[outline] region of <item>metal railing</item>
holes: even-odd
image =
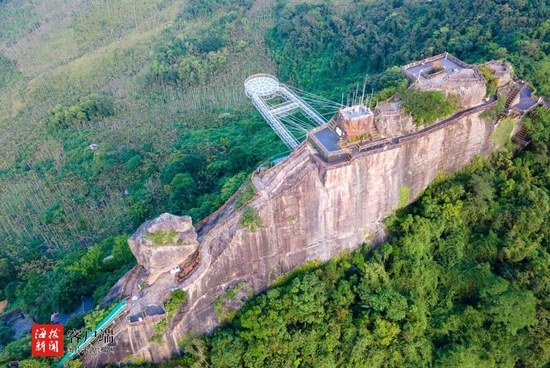
[[[280,118],[284,117],[299,109],[306,116],[317,126],[326,124],[327,120],[310,106],[296,94],[283,84],[279,84],[274,90],[274,94],[285,99],[285,102],[271,107],[266,101],[275,96],[267,95],[253,94],[246,90],[247,96],[251,98],[254,105],[258,110],[270,126],[284,143],[293,151],[300,143],[299,139],[295,137],[283,123]],[[245,83],[254,78],[265,77],[274,78],[267,75],[257,75],[247,79]]]
[[[72,359],[84,351],[97,337],[97,332],[100,331],[100,332],[110,325],[125,311],[126,301],[122,301],[101,321],[100,321],[89,336],[87,335],[80,343],[75,346],[75,351],[66,354],[61,361],[57,363],[57,366],[60,367],[67,361]]]
[[[294,149],[299,145],[299,142],[290,132],[283,124],[275,114],[273,114],[272,110],[265,102],[265,101],[258,96],[253,96],[252,99],[253,103],[255,106],[275,132],[281,139],[289,148]]]

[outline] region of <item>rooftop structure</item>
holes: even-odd
[[[491,71],[491,72],[497,76],[503,76],[508,73],[511,73],[512,69],[510,65],[511,64],[499,62],[491,62],[487,64],[487,66]]]
[[[509,115],[512,114],[517,114],[522,115],[527,113],[534,109],[539,105],[546,106],[544,98],[535,96],[532,89],[528,85],[528,84],[522,81],[515,81],[508,86],[508,91],[506,100],[504,113]]]
[[[331,120],[328,124],[312,130],[309,135],[309,141],[319,152],[324,159],[329,163],[346,160],[350,158],[355,154],[364,150],[385,144],[388,140],[381,137],[374,121],[374,114],[369,108],[363,105],[354,105],[356,106],[342,108],[338,112]]]
[[[512,79],[513,68],[511,64],[507,62],[505,62],[498,60],[493,60],[483,65],[485,67],[497,78],[497,87],[501,87],[509,83]]]
[[[382,103],[376,106],[376,110],[383,113],[389,113],[398,111],[401,109],[402,101],[403,100],[397,100],[399,101],[395,101],[387,103]]]
[[[334,129],[337,134],[340,138],[341,144],[347,145],[349,143],[366,139],[372,135],[374,116],[370,109],[363,105],[356,105],[354,106],[340,109],[336,115]]]
[[[341,109],[339,112],[343,118],[347,120],[355,118],[357,118],[365,116],[372,114],[372,113],[369,108],[363,105],[355,105],[357,106],[348,107]]]
[[[538,100],[532,98],[533,91],[527,86],[521,90],[519,94],[520,96],[519,102],[516,105],[512,106],[522,111],[526,111],[531,109],[533,107],[538,104]]]
[[[369,108],[361,105],[340,109],[337,115],[326,125],[315,129],[310,132],[308,140],[317,150],[327,163],[334,163],[351,160],[352,157],[366,151],[372,151],[398,144],[403,139],[411,139],[417,135],[443,127],[456,121],[464,111],[472,112],[479,111],[489,108],[496,103],[496,97],[486,98],[486,82],[481,72],[474,66],[467,64],[447,53],[443,53],[402,67],[402,72],[413,81],[411,88],[427,91],[440,91],[448,95],[458,96],[458,104],[463,110],[450,117],[446,117],[426,126],[418,126],[414,124],[411,116],[401,107],[402,101],[396,98],[378,104],[374,115]],[[508,70],[508,65],[495,65],[499,72],[506,74]]]

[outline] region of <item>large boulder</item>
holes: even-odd
[[[177,216],[165,213],[155,219],[143,223],[133,235],[129,238],[128,242],[131,250],[139,264],[143,265],[150,275],[148,283],[152,283],[157,279],[160,274],[167,272],[174,267],[184,262],[190,256],[197,251],[199,244],[197,240],[197,234],[189,216]]]

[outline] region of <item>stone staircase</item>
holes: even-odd
[[[512,90],[508,96],[506,100],[505,107],[507,109],[509,109],[511,105],[517,96],[521,91],[525,85],[523,84],[518,84],[520,83],[516,84],[515,85]]]
[[[517,138],[521,139],[525,139],[527,136],[527,130],[526,126],[523,126],[520,130],[516,135]]]
[[[370,142],[375,142],[381,139],[382,138],[376,126],[374,125],[373,124],[370,134],[371,139]],[[353,147],[359,152],[366,148],[364,147],[362,147],[359,142]]]
[[[375,141],[381,139],[381,136],[375,124],[374,126],[373,124],[371,132],[372,141]]]
[[[532,139],[529,137],[527,128],[525,125],[514,135],[513,140],[514,141],[520,144],[525,147],[526,146],[530,144]]]
[[[346,162],[350,162],[353,156],[353,150],[354,148],[357,152],[361,152],[366,147],[361,147],[360,142],[357,142],[353,147],[353,149],[351,149],[342,142],[337,143],[343,151],[347,154],[345,158]],[[370,142],[374,142],[382,139],[382,138],[375,124],[374,126],[373,124],[370,134],[371,139]],[[328,128],[333,131],[335,130],[336,126],[336,121],[333,117],[328,123]]]
[[[353,151],[342,142],[339,142],[338,144],[342,150],[343,152],[347,154],[345,158],[345,160],[349,162],[351,159],[353,155]]]

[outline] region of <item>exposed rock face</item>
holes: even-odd
[[[500,61],[492,61],[487,64],[487,66],[492,73],[498,78],[497,87],[503,86],[511,81],[511,74],[513,69],[510,63],[504,63]]]
[[[375,123],[382,137],[389,138],[397,137],[416,132],[422,128],[417,126],[413,123],[413,119],[411,115],[406,115],[402,109],[398,110],[390,111],[381,110],[376,118]]]
[[[149,279],[149,283],[153,283],[158,277],[161,274],[168,271],[175,266],[183,262],[198,249],[199,245],[197,238],[197,234],[192,224],[192,219],[188,216],[177,216],[165,213],[155,219],[148,221],[141,225],[128,241],[131,250],[139,264],[143,265],[150,275]]]
[[[308,143],[301,144],[286,160],[267,171],[262,177],[252,178],[259,195],[248,205],[254,208],[263,226],[253,233],[239,224],[242,211],[231,212],[202,238],[200,252],[202,264],[180,287],[188,292],[188,300],[175,314],[164,337],[168,344],[161,346],[132,342],[132,328],[122,330],[116,346],[127,354],[138,354],[154,361],[165,359],[179,351],[177,341],[192,329],[199,333],[211,332],[220,322],[213,309],[216,301],[235,285],[245,283],[255,294],[263,291],[280,275],[310,260],[319,259],[325,261],[343,251],[355,249],[364,242],[375,244],[380,242],[385,233],[383,220],[398,207],[400,187],[408,187],[410,195],[407,202],[412,202],[440,172],[451,173],[460,169],[477,155],[488,156],[495,146],[491,137],[498,126],[479,117],[480,111],[459,117],[458,121],[423,136],[381,149],[356,155],[351,162],[328,165]],[[108,355],[98,355],[104,364],[117,361]],[[149,338],[153,330],[142,328],[143,339]],[[156,283],[149,288],[162,287]]]
[[[465,79],[463,74],[466,72],[471,72],[471,70],[464,70],[460,73],[452,74],[447,77],[447,82],[439,86],[435,85],[431,85],[427,87],[421,87],[422,91],[436,90],[442,91],[446,96],[453,95],[458,95],[458,105],[464,108],[468,108],[481,103],[486,94],[486,86],[485,81],[481,81],[473,78],[471,79]]]
[[[168,357],[173,354],[170,347],[166,344],[163,346],[151,343],[150,339],[154,332],[154,324],[158,323],[160,319],[159,316],[155,316],[147,323],[137,323],[124,325],[124,328],[114,329],[114,334],[113,339],[115,344],[113,353],[103,354],[86,354],[82,361],[82,367],[102,367],[110,363],[119,362],[123,362],[128,363],[128,358],[132,358],[140,356],[154,363],[159,363]],[[107,345],[101,342],[97,342],[94,346],[99,348]],[[139,355],[135,353],[139,351]]]
[[[350,250],[365,242],[376,243],[385,234],[384,219],[398,207],[400,187],[410,188],[409,204],[441,172],[451,173],[458,170],[477,155],[487,156],[494,150],[491,136],[495,129],[493,123],[482,119],[477,113],[465,116],[455,123],[421,138],[403,143],[399,148],[355,156],[351,162],[328,166],[308,144],[302,145],[286,160],[269,171],[255,182],[260,195],[251,205],[260,217],[263,227],[253,233],[239,225],[240,214],[236,213],[229,217],[224,224],[207,236],[202,245],[210,244],[211,259],[208,269],[194,281],[184,285],[189,294],[190,302],[175,316],[170,337],[175,340],[192,328],[199,332],[208,332],[219,323],[213,309],[214,302],[228,288],[243,281],[251,285],[255,293],[265,290],[279,275],[313,259],[327,260],[345,250]]]

